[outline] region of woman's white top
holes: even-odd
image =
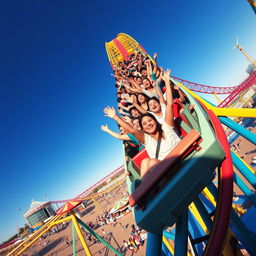
[[[159,98],[159,97],[155,91],[155,90],[150,91],[146,89],[142,89],[142,92],[147,95],[147,96],[151,98],[154,97]]]
[[[158,159],[163,160],[169,153],[180,141],[180,139],[176,133],[173,127],[169,125],[165,122],[163,122],[162,127],[165,139],[162,138],[161,141]],[[148,134],[144,133],[144,138],[145,142],[144,145],[150,158],[155,158],[157,145],[157,140],[156,140]]]

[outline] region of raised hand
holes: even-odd
[[[156,54],[155,52],[153,58],[156,60],[158,56],[157,52]]]
[[[176,90],[179,90],[180,88],[180,86],[179,85],[175,84],[173,88]]]
[[[146,59],[144,63],[146,64],[150,64],[151,60],[149,59],[147,59],[147,61]]]
[[[123,114],[123,110],[120,108],[119,107],[118,112],[121,114]]]
[[[164,72],[163,76],[163,80],[165,81],[169,81],[170,77],[171,70],[169,69],[168,69]]]
[[[109,128],[108,127],[107,123],[106,125],[101,125],[101,130],[107,132]]]
[[[125,98],[128,102],[132,104],[137,103],[136,97],[130,96],[126,96]]]
[[[159,76],[158,74],[158,79],[162,80],[163,78],[163,69],[164,68],[160,67],[157,69]]]
[[[107,106],[108,107],[105,107],[103,112],[105,113],[105,117],[106,116],[113,119],[117,116],[116,112],[114,108],[115,107],[111,107]]]
[[[124,99],[128,101],[127,102],[131,103],[132,105],[133,103],[131,96],[127,95],[126,96],[125,94]]]
[[[126,122],[130,124],[131,122],[131,118],[127,116],[124,116],[122,119]]]
[[[135,95],[131,95],[132,104],[138,103],[137,102],[137,97]]]

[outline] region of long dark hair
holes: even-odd
[[[142,80],[142,82],[145,80],[149,81],[151,89],[152,87],[153,89],[153,86],[150,80],[146,77],[145,76]],[[146,90],[148,90],[147,88]]]
[[[140,95],[144,96],[146,100],[145,100],[147,104],[147,101],[151,98],[149,96],[144,93],[138,93],[137,98],[137,100],[139,96]],[[139,100],[136,101],[139,103],[137,104],[141,106],[141,102],[140,104]]]
[[[143,117],[147,116],[150,117],[156,122],[157,130],[159,133],[160,138],[161,138],[165,139],[163,129],[162,131],[162,127],[161,125],[157,120],[154,115],[153,115],[149,113],[145,113],[140,116],[139,117],[139,123],[142,129],[143,129],[142,122]]]
[[[132,106],[129,110],[129,113],[132,118],[134,118],[131,112],[133,111],[131,110],[136,110],[140,113],[139,114],[140,117],[141,113],[137,108],[133,106],[133,108]]]
[[[150,96],[147,101],[148,110],[150,110],[149,103],[149,101],[153,100],[157,101],[161,106],[160,101],[157,97],[153,96],[153,97],[150,98]]]
[[[136,98],[136,99],[138,103],[138,99],[137,94],[133,93],[128,93],[128,94],[130,97],[134,95]]]

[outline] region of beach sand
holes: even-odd
[[[146,240],[143,246],[141,246],[137,252],[125,251],[124,248],[123,240],[127,240],[131,237],[130,233],[132,229],[131,226],[134,222],[132,213],[131,212],[116,220],[116,222],[111,224],[106,224],[94,230],[98,234],[102,237],[116,249],[122,251],[122,255],[130,256],[131,255],[145,255]],[[72,225],[71,223],[63,230],[46,237],[44,240],[37,241],[33,246],[25,251],[23,255],[30,256],[34,255],[41,256],[56,256],[54,255],[68,256],[72,256],[72,245],[66,245],[66,236],[72,244]],[[85,209],[81,208],[81,220],[87,224],[91,221],[95,224],[96,217],[102,214],[104,210],[110,210],[116,200],[120,200],[126,193],[126,187],[124,183],[121,189],[118,187],[111,191],[111,197],[106,196],[97,200],[97,207],[92,204]],[[100,243],[97,243],[86,241],[92,254],[96,256],[98,255],[111,256],[115,254]],[[85,253],[81,243],[77,236],[76,241],[76,247],[77,255],[85,255]]]

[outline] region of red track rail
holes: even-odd
[[[193,91],[208,94],[214,94],[212,93],[219,94],[230,94],[236,92],[240,92],[249,86],[252,85],[252,82],[256,83],[256,71],[254,71],[247,79],[240,84],[235,86],[228,87],[224,86],[220,87],[210,86],[196,83],[189,81],[176,77],[173,76],[174,79],[184,84],[184,86]]]
[[[233,168],[232,161],[229,144],[225,133],[220,122],[217,117],[212,111],[205,108],[211,120],[216,132],[218,138],[225,152],[226,157],[221,166],[220,170],[218,174],[219,178],[218,191],[218,199],[214,221],[213,227],[210,236],[209,241],[205,250],[204,256],[217,256],[221,255],[223,248],[229,224],[232,206],[233,186]]]
[[[225,99],[217,106],[219,107],[224,107],[239,95],[239,93],[250,87],[254,84],[256,84],[256,71],[254,71],[248,78],[237,87],[237,88],[238,89],[233,92]]]
[[[173,78],[178,81],[182,83],[185,87],[193,91],[208,94],[214,94],[212,93],[219,94],[229,94],[229,96],[221,102],[218,106],[219,107],[224,107],[239,95],[239,93],[250,87],[254,84],[256,84],[256,69],[250,76],[239,85],[230,87],[217,87],[205,85],[200,84],[188,81],[180,78],[174,77]]]
[[[193,91],[202,93],[211,94],[215,93],[216,94],[229,94],[237,90],[240,86],[241,85],[229,87],[218,87],[205,85],[196,83],[189,81],[176,77],[173,76],[171,77],[180,82],[187,88]]]

